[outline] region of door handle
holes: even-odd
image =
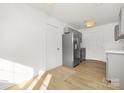
[[[57,50],[60,50],[60,48],[57,48]]]

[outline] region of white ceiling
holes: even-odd
[[[30,4],[30,5],[51,16],[53,16],[60,20],[65,22],[70,25],[78,29],[82,29],[84,25],[84,21],[87,20],[91,19],[96,21],[96,25],[101,25],[110,23],[115,22],[118,20],[119,10],[120,12],[120,7],[124,7],[124,6],[123,2],[122,4],[118,3],[119,4],[115,3],[61,3],[47,4],[40,3],[36,4]]]

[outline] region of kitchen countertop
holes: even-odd
[[[118,54],[124,54],[124,50],[106,50],[105,53],[109,53]]]

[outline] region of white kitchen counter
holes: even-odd
[[[116,54],[124,54],[124,50],[106,50],[105,53],[109,53]]]

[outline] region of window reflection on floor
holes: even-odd
[[[0,58],[0,81],[2,81],[10,83],[16,83],[14,84],[20,83],[24,81],[30,80],[33,76],[33,68],[32,68],[28,66],[17,63],[7,60]]]

